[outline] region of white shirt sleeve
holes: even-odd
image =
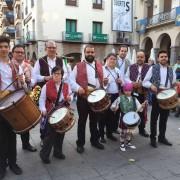
[[[40,69],[39,60],[37,60],[35,64],[33,69],[32,78],[38,82],[44,82],[44,76],[41,76],[40,73]]]
[[[125,83],[131,83],[132,81],[130,79],[130,73],[129,66],[125,75],[124,74],[124,79]]]
[[[112,104],[110,108],[113,112],[114,109],[117,110],[120,102],[120,97],[118,97]]]
[[[152,66],[151,66],[146,75],[142,83],[143,87],[148,88],[150,88],[152,84],[150,81],[150,80],[152,76]]]
[[[39,109],[42,111],[46,111],[45,102],[46,104],[46,86],[45,84],[42,88],[39,100]]]
[[[70,82],[71,90],[74,92],[78,92],[78,90],[80,87],[79,83],[78,85],[76,81],[77,73],[77,66],[75,66],[73,70],[70,74]]]

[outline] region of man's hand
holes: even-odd
[[[109,79],[107,77],[103,79],[103,82],[105,86],[108,84]]]
[[[21,83],[22,84],[26,83],[25,82],[23,74],[17,76],[18,79]]]
[[[158,91],[156,86],[152,85],[151,85],[150,89],[154,92],[157,93],[157,91]]]
[[[71,100],[71,96],[67,96],[65,100],[65,101],[70,102]]]
[[[85,91],[81,86],[78,90],[78,94],[81,95],[85,94]]]
[[[42,116],[46,117],[45,116],[47,115],[47,111],[42,111]]]
[[[122,84],[122,80],[119,78],[117,78],[116,81],[116,83],[121,84]]]

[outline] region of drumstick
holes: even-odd
[[[142,104],[139,109],[136,110],[136,113],[142,109],[143,108]],[[147,100],[144,100],[146,101],[142,102],[146,104],[147,102]]]
[[[3,90],[1,91],[3,92],[7,89],[18,80],[18,77],[16,77],[16,79],[11,83]]]

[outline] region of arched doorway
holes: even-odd
[[[143,46],[143,50],[144,48],[146,58],[145,62],[147,63],[150,56],[151,50],[153,47],[153,43],[151,38],[149,37],[148,37],[144,39],[143,43],[144,45]]]
[[[162,34],[161,34],[158,39],[157,42],[157,46],[160,50],[164,50],[168,52],[169,59],[170,59],[171,53],[171,40],[170,36],[166,33]]]

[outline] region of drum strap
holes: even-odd
[[[61,86],[60,84],[57,96],[55,103],[55,107],[58,106],[59,102],[59,98],[62,90],[63,82],[61,82]]]
[[[135,97],[132,97],[133,101],[134,110],[137,110],[135,99]]]
[[[169,67],[167,67],[167,73],[166,78],[165,87],[167,87],[169,76]]]

